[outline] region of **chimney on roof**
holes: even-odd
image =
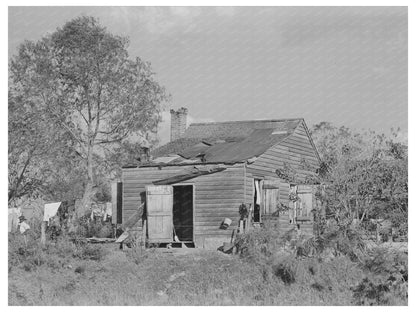
[[[183,107],[182,107],[176,111],[172,109],[170,110],[171,116],[171,141],[177,140],[178,139],[184,135],[186,129],[187,117],[188,109]]]

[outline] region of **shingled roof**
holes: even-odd
[[[203,157],[205,162],[238,162],[259,156],[272,146],[282,140],[291,135],[298,125],[304,121],[301,117],[294,119],[266,120],[237,121],[204,123],[197,123],[191,124],[184,134],[182,138],[166,144],[154,150],[152,154],[155,158],[174,154],[180,155],[182,159],[193,159],[196,157]],[[174,163],[178,163],[177,159]]]

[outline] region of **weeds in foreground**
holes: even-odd
[[[354,295],[354,303],[360,305],[400,305],[408,300],[408,258],[404,253],[396,251],[389,250],[385,248],[377,248],[370,252],[365,262],[364,266],[368,274],[358,285],[352,288]]]
[[[56,241],[47,243],[46,245],[42,245],[39,240],[27,235],[26,239],[22,235],[16,234],[9,234],[9,248],[8,252],[9,258],[9,273],[16,267],[21,266],[27,271],[31,271],[42,265],[46,265],[53,270],[64,266],[68,263],[70,258],[74,258],[82,260],[92,260],[99,261],[103,259],[106,253],[105,249],[98,245],[94,245],[82,243],[71,242],[70,237],[63,236],[59,237]]]
[[[375,250],[360,262],[338,250],[330,255],[314,247],[309,239],[291,234],[281,237],[272,229],[257,229],[238,239],[239,256],[226,255],[221,253],[203,250],[177,255],[161,252],[157,248],[145,249],[137,247],[124,252],[114,247],[74,243],[67,238],[61,238],[42,249],[35,238],[26,245],[21,236],[9,237],[9,302],[13,305],[192,305],[368,305],[405,305],[407,301],[407,257],[402,254],[394,255],[385,250]]]
[[[317,238],[307,238],[291,233],[281,235],[271,227],[259,228],[241,236],[237,240],[237,248],[242,259],[261,268],[263,279],[267,282],[278,279],[287,287],[292,289],[303,285],[317,292],[320,297],[330,294],[339,298],[343,298],[346,304],[367,305],[407,305],[408,292],[407,287],[407,255],[402,252],[396,252],[384,249],[367,250],[360,236],[358,231],[350,229],[329,231],[324,235]]]

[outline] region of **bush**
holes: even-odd
[[[100,261],[106,256],[106,250],[102,246],[83,243],[72,243],[70,237],[65,235],[59,236],[55,242],[48,241],[44,247],[41,243],[39,239],[35,239],[30,236],[26,237],[27,243],[25,241],[23,235],[17,234],[9,234],[9,247],[8,252],[9,270],[16,266],[20,266],[26,271],[30,271],[34,270],[38,267],[44,265],[53,270],[58,269],[68,264],[71,258],[76,258],[84,260],[91,260]]]
[[[353,301],[353,293],[350,288],[361,280],[363,275],[363,270],[347,256],[340,252],[323,262],[324,251],[331,247],[335,250],[337,243],[332,240],[329,248],[325,245],[329,242],[319,238],[307,238],[292,231],[281,236],[273,227],[266,227],[253,230],[237,238],[236,243],[242,259],[257,267],[262,273],[264,284],[273,289],[283,287],[282,292],[286,287],[290,287],[289,293],[318,292],[329,301],[333,298],[342,298],[344,305]]]
[[[99,261],[103,259],[106,253],[104,249],[100,246],[99,245],[87,244],[78,244],[73,256],[84,260],[92,260]]]
[[[253,261],[260,263],[282,248],[284,247],[285,243],[277,230],[271,227],[265,227],[253,229],[247,233],[237,236],[235,244],[237,248],[237,252],[244,258],[248,258]]]
[[[92,221],[89,214],[79,218],[73,222],[72,227],[69,232],[74,236],[79,237],[89,237],[108,238],[113,237],[113,225],[108,222],[102,222],[98,220],[96,221]]]
[[[43,249],[38,239],[33,239],[32,235],[26,235],[26,237],[17,233],[15,234],[9,234],[9,246],[8,251],[9,261],[9,265],[14,266],[22,265],[27,272],[35,268],[33,267],[39,266],[47,262],[48,257],[46,253]]]
[[[289,263],[280,263],[277,265],[272,266],[272,269],[275,276],[278,277],[287,285],[291,284],[295,282],[295,273]]]
[[[406,254],[402,252],[389,250],[385,248],[377,248],[370,252],[364,264],[368,274],[358,285],[352,288],[355,304],[362,305],[407,305],[408,295],[408,259]]]

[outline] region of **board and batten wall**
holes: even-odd
[[[237,228],[239,217],[239,207],[245,198],[245,168],[244,164],[237,164],[233,165],[227,165],[227,169],[223,171],[211,174],[196,177],[192,179],[181,182],[176,184],[189,184],[194,185],[194,240],[197,247],[213,248],[218,247],[224,242],[229,241],[233,230]],[[198,165],[183,166],[145,167],[123,169],[122,177],[123,185],[123,223],[129,218],[144,200],[145,186],[150,185],[155,181],[171,177],[189,172],[195,167],[199,167]],[[224,218],[229,218],[233,221],[231,225],[227,230],[219,229]],[[206,167],[210,165],[203,165],[201,167]]]

